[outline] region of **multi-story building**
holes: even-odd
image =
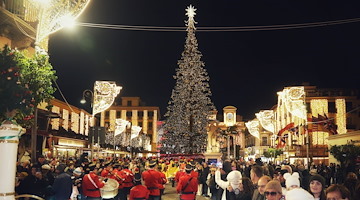
[[[342,144],[348,143],[354,141],[360,141],[360,113],[359,104],[360,106],[359,91],[352,89],[325,89],[307,84],[304,84],[306,111],[307,121],[301,125],[299,135],[289,134],[286,139],[286,145],[284,149],[286,155],[281,158],[289,158],[291,162],[298,158],[305,160],[309,159],[316,164],[323,163],[335,162],[328,150],[331,145]],[[267,131],[260,127],[259,129],[260,137],[256,138],[250,134],[246,134],[246,147],[252,147],[246,149],[249,153],[261,155],[268,147],[275,147],[274,137],[272,133]],[[322,123],[316,122],[322,120],[328,124],[333,122],[336,127],[337,134],[331,133]],[[270,110],[281,111],[277,104]],[[279,129],[284,128],[285,122]],[[289,115],[285,120],[290,120]],[[305,145],[308,139],[309,145]],[[278,135],[275,131],[274,135]]]
[[[140,97],[121,97],[121,102],[115,102],[114,105],[105,111],[101,112],[100,122],[100,126],[106,127],[110,131],[114,131],[115,127],[115,120],[119,118],[131,122],[131,125],[138,126],[142,127],[142,133],[148,135],[151,139],[151,152],[155,153],[156,151],[158,140],[157,125],[160,119],[160,111],[159,107],[153,106],[146,106],[142,104]]]

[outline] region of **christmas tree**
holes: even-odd
[[[207,134],[208,116],[214,107],[210,99],[211,93],[209,83],[209,77],[204,67],[205,65],[203,61],[201,61],[202,54],[198,49],[198,44],[195,35],[195,23],[194,18],[196,9],[190,5],[186,10],[188,18],[187,24],[187,36],[185,44],[185,48],[182,54],[181,58],[178,62],[178,68],[174,77],[176,84],[172,92],[171,99],[167,108],[167,113],[165,114],[166,120],[164,127],[164,133],[160,142],[161,146],[160,148],[161,152],[170,154],[179,153],[189,154],[205,152],[207,143]]]

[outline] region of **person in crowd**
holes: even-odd
[[[141,174],[139,173],[135,173],[134,176],[134,186],[130,191],[129,200],[147,200],[149,198],[150,192],[147,188],[148,187],[143,186],[141,182]]]
[[[52,169],[50,165],[49,164],[45,164],[41,166],[41,170],[42,176],[47,185],[46,189],[44,193],[45,193],[45,199],[49,199],[53,198],[54,193],[52,185],[54,184],[55,177],[52,171],[50,170]]]
[[[27,176],[24,179],[20,184],[18,190],[19,194],[30,194],[35,195],[39,197],[44,198],[46,189],[48,187],[48,183],[44,180],[40,169],[35,166],[32,166],[31,169],[31,173]]]
[[[277,180],[273,180],[271,181],[270,181],[266,184],[264,194],[267,200],[279,200],[283,199],[282,191],[282,187],[279,181]]]
[[[17,172],[21,173],[22,172],[26,172],[28,175],[30,172],[30,161],[28,160],[23,160],[25,161],[21,161],[17,166]]]
[[[359,185],[359,183],[357,175],[353,172],[349,172],[346,177],[343,184],[350,192],[352,194],[352,198],[356,197],[355,196],[355,190],[357,185]]]
[[[100,180],[99,175],[98,177],[99,168],[97,168],[95,164],[90,164],[89,167],[90,172],[83,177],[82,186],[83,195],[86,196],[86,200],[99,200],[103,199],[101,197],[100,188],[104,187],[105,183],[105,182]]]
[[[208,175],[206,183],[209,188],[211,196],[211,200],[216,200],[216,196],[218,191],[218,187],[219,188],[215,181],[215,174],[216,168],[215,166],[211,166],[210,169],[210,173]]]
[[[54,181],[53,188],[54,194],[54,198],[57,200],[65,200],[70,199],[70,195],[71,197],[73,182],[72,184],[71,176],[67,173],[65,171],[66,165],[64,164],[59,164],[56,168],[55,173],[56,171],[57,175]]]
[[[180,195],[180,200],[195,200],[196,198],[196,193],[198,190],[198,181],[197,179],[198,178],[191,175],[191,171],[193,171],[192,165],[188,164],[185,166],[185,170],[186,174],[181,177],[180,178],[179,182],[176,188],[177,193],[181,194]]]
[[[288,191],[295,188],[299,188],[300,186],[300,180],[299,173],[297,172],[292,173],[294,174],[286,173],[284,175],[286,190]]]
[[[285,198],[287,200],[314,200],[314,196],[313,196],[307,191],[302,188],[298,187],[297,188],[293,188],[286,193]]]
[[[266,199],[264,195],[265,189],[266,184],[270,181],[271,181],[271,177],[267,176],[264,176],[260,177],[260,178],[258,182],[258,188],[254,190],[253,197],[252,195],[252,200],[264,200]]]
[[[73,191],[72,189],[71,199],[76,200],[81,200],[85,198],[82,194],[82,189],[81,185],[83,177],[83,171],[81,167],[76,167],[73,172],[73,176],[71,176],[72,181],[73,185]]]
[[[122,187],[121,191],[120,189],[121,194],[120,196],[120,200],[126,200],[128,195],[129,195],[130,191],[130,190],[133,186],[133,182],[134,176],[132,171],[127,168],[129,168],[129,164],[128,162],[124,162],[123,164],[123,168],[120,173],[121,173],[121,177],[123,178]]]
[[[227,174],[226,181],[224,181],[221,177],[221,170],[219,167],[218,169],[215,173],[215,181],[218,186],[223,189],[221,200],[225,200],[229,197],[226,196],[229,196],[227,190],[228,186],[230,186],[234,189],[233,190],[239,189],[241,181],[242,176],[240,172],[236,170],[232,171],[231,171]]]
[[[159,200],[160,198],[160,191],[159,187],[162,181],[161,174],[155,170],[156,164],[156,160],[150,160],[148,165],[149,169],[143,172],[142,171],[142,175],[145,185],[148,189],[150,191],[149,200]]]
[[[254,191],[254,187],[252,181],[247,177],[242,177],[240,182],[238,186],[238,188],[233,188],[233,184],[231,182],[227,189],[226,199],[233,200],[251,200]],[[229,177],[229,180],[232,180],[232,177]],[[229,175],[233,173],[231,172],[230,172]]]
[[[41,156],[40,154],[37,158],[37,162],[33,163],[33,167],[34,166],[39,169],[41,169],[41,166],[45,164],[48,164],[48,162],[45,157],[45,156],[41,154]]]
[[[165,186],[166,182],[167,184],[167,179],[165,173],[164,174],[161,170],[162,168],[163,167],[159,166],[158,165],[157,170],[160,174],[161,176],[161,183],[159,184],[160,194],[160,200],[162,199],[162,195],[164,194]]]
[[[207,186],[206,181],[210,171],[210,166],[209,168],[208,163],[204,162],[202,163],[203,169],[202,174],[200,176],[200,182],[202,185],[202,194],[200,195],[207,197],[209,197],[208,192],[209,194],[208,189],[208,184]]]
[[[349,190],[344,186],[339,184],[334,184],[330,186],[326,189],[326,199],[329,200],[352,200],[351,198],[351,194]]]
[[[309,191],[309,181],[311,176],[308,169],[304,169],[301,173],[302,173],[302,176],[300,184],[301,184],[301,187],[308,191]]]
[[[167,176],[167,180],[168,178],[171,183],[172,187],[175,187],[175,176],[177,172],[179,169],[176,165],[175,161],[170,161],[170,163],[166,174]]]
[[[192,170],[197,172],[198,188],[197,195],[200,195],[198,196],[202,195],[202,189],[203,189],[202,185],[203,185],[200,179],[203,173],[203,167],[200,163],[196,163],[195,166],[194,170]],[[196,175],[195,173],[194,176]]]
[[[258,181],[264,174],[264,172],[262,166],[258,165],[253,165],[251,168],[250,173],[250,177],[253,184],[256,190],[258,182]]]
[[[316,175],[311,176],[309,180],[309,189],[308,191],[314,196],[315,200],[326,200],[325,189],[325,178],[320,175],[316,174]]]
[[[218,186],[219,186],[217,196],[216,194],[216,199],[220,200],[221,199],[225,199],[226,197],[226,187],[228,186],[223,187],[222,188],[218,182],[222,181],[227,182],[227,177],[228,175],[232,170],[231,162],[229,160],[225,160],[224,163],[219,165],[218,170],[216,170],[215,175],[215,181]],[[220,176],[220,180],[219,178]]]

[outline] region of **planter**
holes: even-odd
[[[0,185],[0,193],[1,199],[7,200],[11,200],[15,199],[15,184],[16,168],[17,154],[19,139],[20,134],[23,132],[23,127],[13,124],[2,124],[0,127]]]

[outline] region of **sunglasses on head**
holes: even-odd
[[[264,192],[265,196],[272,195],[270,196],[274,196],[278,193],[276,192],[268,192],[266,191]]]

